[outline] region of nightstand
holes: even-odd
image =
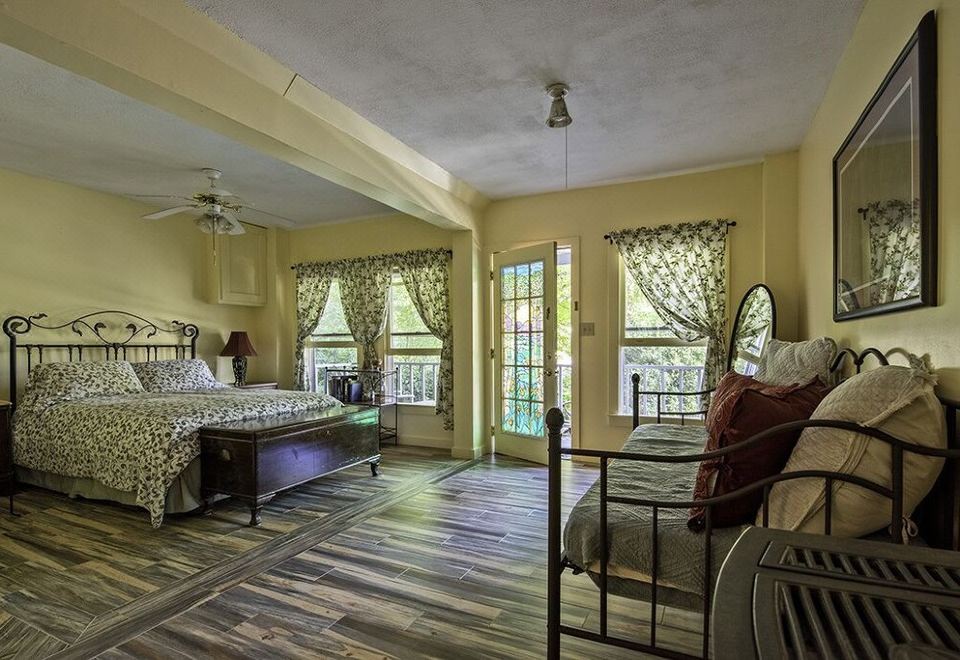
[[[4,401],[0,401],[0,496],[9,496],[9,513],[14,514],[13,498],[15,490],[15,482],[13,458],[11,418],[11,403]]]
[[[274,390],[279,389],[277,382],[265,382],[261,383],[248,383],[238,387],[241,389],[266,390]]]

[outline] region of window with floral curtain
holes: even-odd
[[[332,279],[332,269],[326,264],[318,263],[296,264],[297,331],[295,353],[295,383],[298,390],[309,389],[310,378],[306,371],[305,343],[316,327],[327,303]]]
[[[444,249],[415,251],[394,255],[402,279],[410,298],[428,330],[441,341],[440,362],[437,385],[435,412],[443,417],[445,429],[453,429],[453,346],[452,325],[449,306],[449,253]]]
[[[380,363],[377,344],[386,327],[388,295],[394,270],[398,270],[410,299],[428,331],[441,342],[435,400],[436,413],[442,415],[445,429],[453,429],[453,337],[449,303],[449,251],[443,248],[318,263],[297,265],[298,338],[297,345],[297,382],[304,388],[306,380],[303,354],[306,340],[316,327],[328,299],[332,280],[338,281],[345,320],[353,339],[361,346],[364,369]]]
[[[609,235],[617,247],[627,272],[669,331],[679,339],[688,342],[706,340],[703,387],[712,388],[725,370],[726,354],[725,339],[726,317],[726,250],[727,220],[719,219],[699,222],[620,230]]]

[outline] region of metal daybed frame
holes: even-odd
[[[561,447],[562,412],[554,408],[548,412],[546,421],[549,430],[548,547],[548,659],[560,658],[561,635],[567,635],[669,658],[694,658],[699,657],[657,645],[658,553],[657,515],[660,509],[685,509],[695,506],[704,507],[705,517],[703,566],[705,575],[701,606],[703,617],[701,658],[709,657],[712,585],[711,544],[713,507],[758,490],[763,489],[762,520],[766,527],[769,491],[774,483],[801,478],[823,480],[825,491],[824,535],[831,534],[832,492],[834,482],[846,482],[862,487],[891,500],[891,536],[895,542],[903,543],[903,460],[904,452],[946,459],[937,483],[915,512],[924,540],[932,546],[957,550],[960,546],[960,443],[957,439],[957,414],[960,402],[940,398],[946,413],[947,449],[935,449],[908,443],[877,429],[837,420],[807,420],[779,425],[736,445],[705,453],[676,455],[566,448]],[[815,470],[781,473],[723,495],[702,500],[673,501],[610,495],[607,491],[608,465],[612,459],[658,463],[697,462],[748,449],[783,432],[813,427],[826,427],[852,431],[890,445],[892,459],[890,488],[849,474]],[[572,566],[561,550],[562,517],[561,506],[561,459],[564,455],[598,459],[600,470],[600,539],[601,549],[599,581],[600,615],[599,632],[561,623],[561,572]],[[612,503],[652,508],[652,565],[650,585],[651,611],[649,641],[645,643],[610,635],[607,624],[609,537],[607,527],[607,505]],[[887,357],[877,349],[869,348],[859,353],[847,348],[839,353],[831,368],[834,373],[841,372],[846,358],[850,357],[858,374],[867,356],[873,355],[883,366],[888,364]],[[636,376],[633,380],[634,423],[638,422],[637,405],[640,392]]]

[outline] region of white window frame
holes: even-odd
[[[706,338],[689,342],[676,337],[655,337],[635,338],[626,336],[626,297],[625,292],[627,272],[622,257],[615,246],[611,246],[608,254],[613,265],[610,278],[616,281],[612,288],[615,294],[615,301],[612,301],[611,327],[610,340],[612,345],[610,368],[610,416],[612,420],[629,420],[632,414],[632,410],[621,407],[626,396],[623,390],[623,349],[630,347],[705,347],[707,343]],[[641,415],[641,419],[648,420],[653,417]]]
[[[311,391],[318,391],[322,383],[317,383],[315,355],[314,348],[353,348],[356,353],[356,363],[358,367],[363,364],[363,351],[360,343],[354,340],[330,339],[316,339],[316,337],[333,336],[343,336],[341,335],[312,335],[304,341],[305,359],[305,368]],[[326,309],[326,305],[321,313],[321,318]]]
[[[392,370],[394,357],[401,356],[436,356],[438,363],[442,348],[394,348],[392,340],[392,325],[393,317],[392,304],[393,286],[405,286],[398,270],[394,270],[391,276],[390,286],[388,292],[386,328],[384,334],[384,340],[385,344],[384,351],[387,367]],[[436,406],[435,399],[413,402],[400,402],[400,405],[431,407]],[[394,388],[399,387],[399,371],[394,377]],[[439,383],[439,371],[435,390]],[[432,333],[422,333],[433,337]]]

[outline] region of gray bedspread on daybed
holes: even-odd
[[[663,603],[691,608],[699,607],[704,589],[704,533],[691,531],[687,526],[688,510],[684,509],[660,509],[658,516],[659,556],[657,577]],[[609,581],[609,592],[629,597],[646,599],[649,592],[648,580],[652,572],[651,508],[608,503]],[[691,499],[699,462],[677,463],[654,463],[613,459],[608,468],[608,494],[675,501]],[[589,570],[594,578],[599,571],[600,549],[599,479],[583,496],[572,510],[564,530],[564,546],[567,559],[576,566]],[[703,452],[707,434],[703,427],[660,424],[648,424],[634,429],[622,451],[661,454],[697,454]],[[711,582],[715,582],[717,573],[728,552],[746,527],[713,529]]]

